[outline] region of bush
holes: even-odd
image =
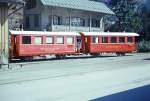
[[[150,41],[148,41],[142,40],[144,41],[140,41],[138,44],[138,52],[150,52]]]

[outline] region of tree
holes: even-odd
[[[118,19],[119,20],[115,26],[119,26],[118,27],[116,31],[120,31],[135,32],[141,32],[143,28],[142,20],[138,15],[135,9],[136,7],[136,3],[138,3],[134,0],[111,0],[110,6],[111,5],[112,7],[114,12],[115,12]]]
[[[143,39],[150,40],[150,13],[149,9],[145,8],[147,7],[145,5],[141,10],[140,16],[141,16],[143,24],[143,32],[142,36],[145,38]]]
[[[94,1],[105,2],[108,6],[109,8],[113,10],[116,15],[116,18],[113,17],[115,16],[106,16],[104,17],[105,23],[105,30],[108,31],[120,31],[135,32],[139,33],[144,39],[149,40],[150,40],[150,0],[96,0]],[[113,22],[113,23],[111,22],[112,20]],[[114,23],[115,21],[115,25]]]

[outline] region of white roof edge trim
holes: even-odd
[[[41,31],[18,31],[10,30],[10,33],[13,35],[58,35],[62,36],[60,35],[73,36],[80,36],[80,34],[76,32],[55,32]]]
[[[130,32],[81,32],[83,35],[88,36],[139,36],[139,34]]]

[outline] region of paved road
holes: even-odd
[[[107,95],[127,90],[138,87],[144,86],[150,84],[150,53],[145,54],[143,53],[141,54],[129,54],[124,57],[106,56],[94,58],[89,57],[87,58],[82,57],[82,58],[71,59],[61,60],[42,61],[36,62],[38,61],[27,63],[13,63],[9,66],[13,69],[0,69],[0,98],[4,101],[85,101],[90,100]]]

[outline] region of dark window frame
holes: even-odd
[[[92,40],[91,38],[92,43],[97,44],[99,43],[99,37],[97,36],[92,36]],[[96,42],[96,38],[98,38],[98,42]]]
[[[22,44],[32,44],[31,41],[31,36],[22,36]]]
[[[127,37],[127,42],[129,43],[133,43],[133,37],[131,36],[132,37]]]
[[[108,37],[102,37],[102,43],[108,43]]]
[[[61,16],[54,15],[53,18],[53,25],[63,25],[63,17]]]
[[[110,42],[113,43],[117,43],[117,37],[111,37]]]
[[[96,19],[92,19],[91,23],[91,27],[100,27],[100,20]]]
[[[125,37],[119,37],[119,43],[125,43]]]

